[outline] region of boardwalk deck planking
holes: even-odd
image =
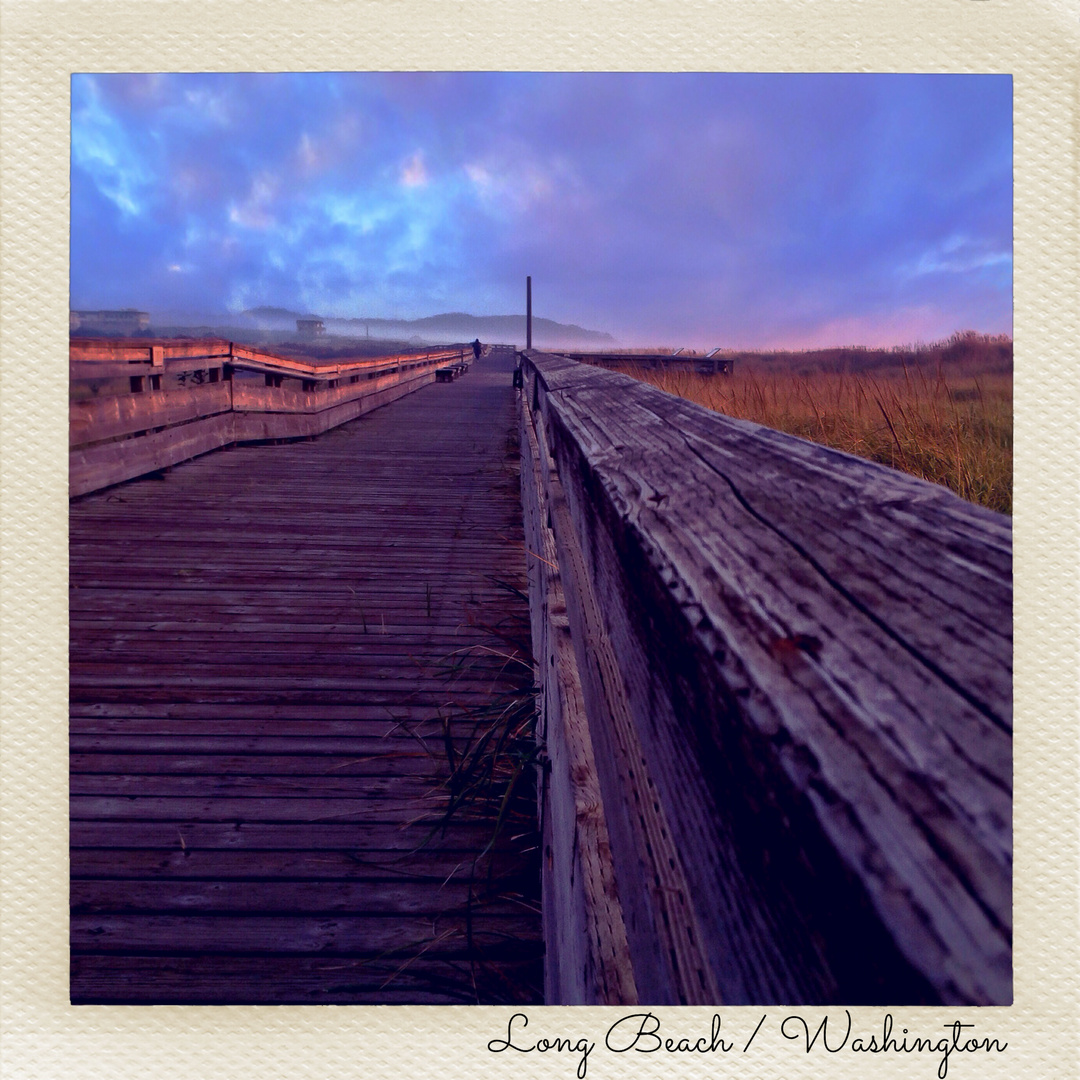
[[[541,993],[542,950],[534,835],[524,818],[482,858],[494,829],[482,806],[465,807],[444,830],[431,830],[447,800],[448,746],[458,760],[498,708],[527,697],[529,674],[512,642],[527,632],[523,552],[509,352],[495,352],[458,381],[432,385],[313,441],[231,449],[78,499],[71,509],[72,1000],[83,1003],[435,1003],[536,1001]]]

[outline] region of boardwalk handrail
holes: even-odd
[[[654,370],[671,370],[704,374],[732,375],[734,370],[735,357],[718,355],[721,350],[715,349],[703,356],[683,354],[681,349],[673,353],[641,352],[563,352],[556,354],[567,358],[603,367],[626,368],[642,368]]]
[[[435,380],[435,371],[445,363],[468,364],[472,351],[457,347],[383,357],[323,361],[292,358],[218,339],[137,342],[88,339],[70,343],[70,447],[69,490],[72,497],[155,471],[221,447],[237,443],[312,436],[344,423]]]
[[[788,435],[722,416],[612,372],[534,351],[522,354],[522,476],[534,641],[542,694],[541,727],[549,760],[542,798],[549,1003],[1009,1003],[1011,999],[1011,531],[1009,519],[963,501],[945,489]]]

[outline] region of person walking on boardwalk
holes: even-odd
[[[472,342],[472,347],[474,355],[474,360],[478,360],[480,356],[481,350],[481,344],[478,338]]]

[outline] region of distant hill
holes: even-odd
[[[292,320],[309,317],[303,313],[296,312],[286,308],[270,306],[260,306],[240,312],[242,316],[258,319]]]
[[[479,339],[486,342],[525,345],[525,319],[523,315],[479,316],[461,312],[451,312],[410,320],[395,320],[376,318],[336,318],[323,316],[328,333],[345,336],[374,337],[434,344]],[[618,344],[610,334],[547,319],[533,317],[534,346],[549,347],[605,348]],[[262,306],[246,310],[233,317],[268,330],[295,330],[295,319],[318,317],[280,307]]]

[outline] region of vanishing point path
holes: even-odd
[[[443,1003],[540,1001],[543,957],[530,745],[532,693],[511,349],[495,349],[458,382],[436,383],[311,441],[233,448],[73,501],[70,520],[71,718],[72,1000],[83,1003]],[[498,821],[501,796],[513,782],[514,794]]]

